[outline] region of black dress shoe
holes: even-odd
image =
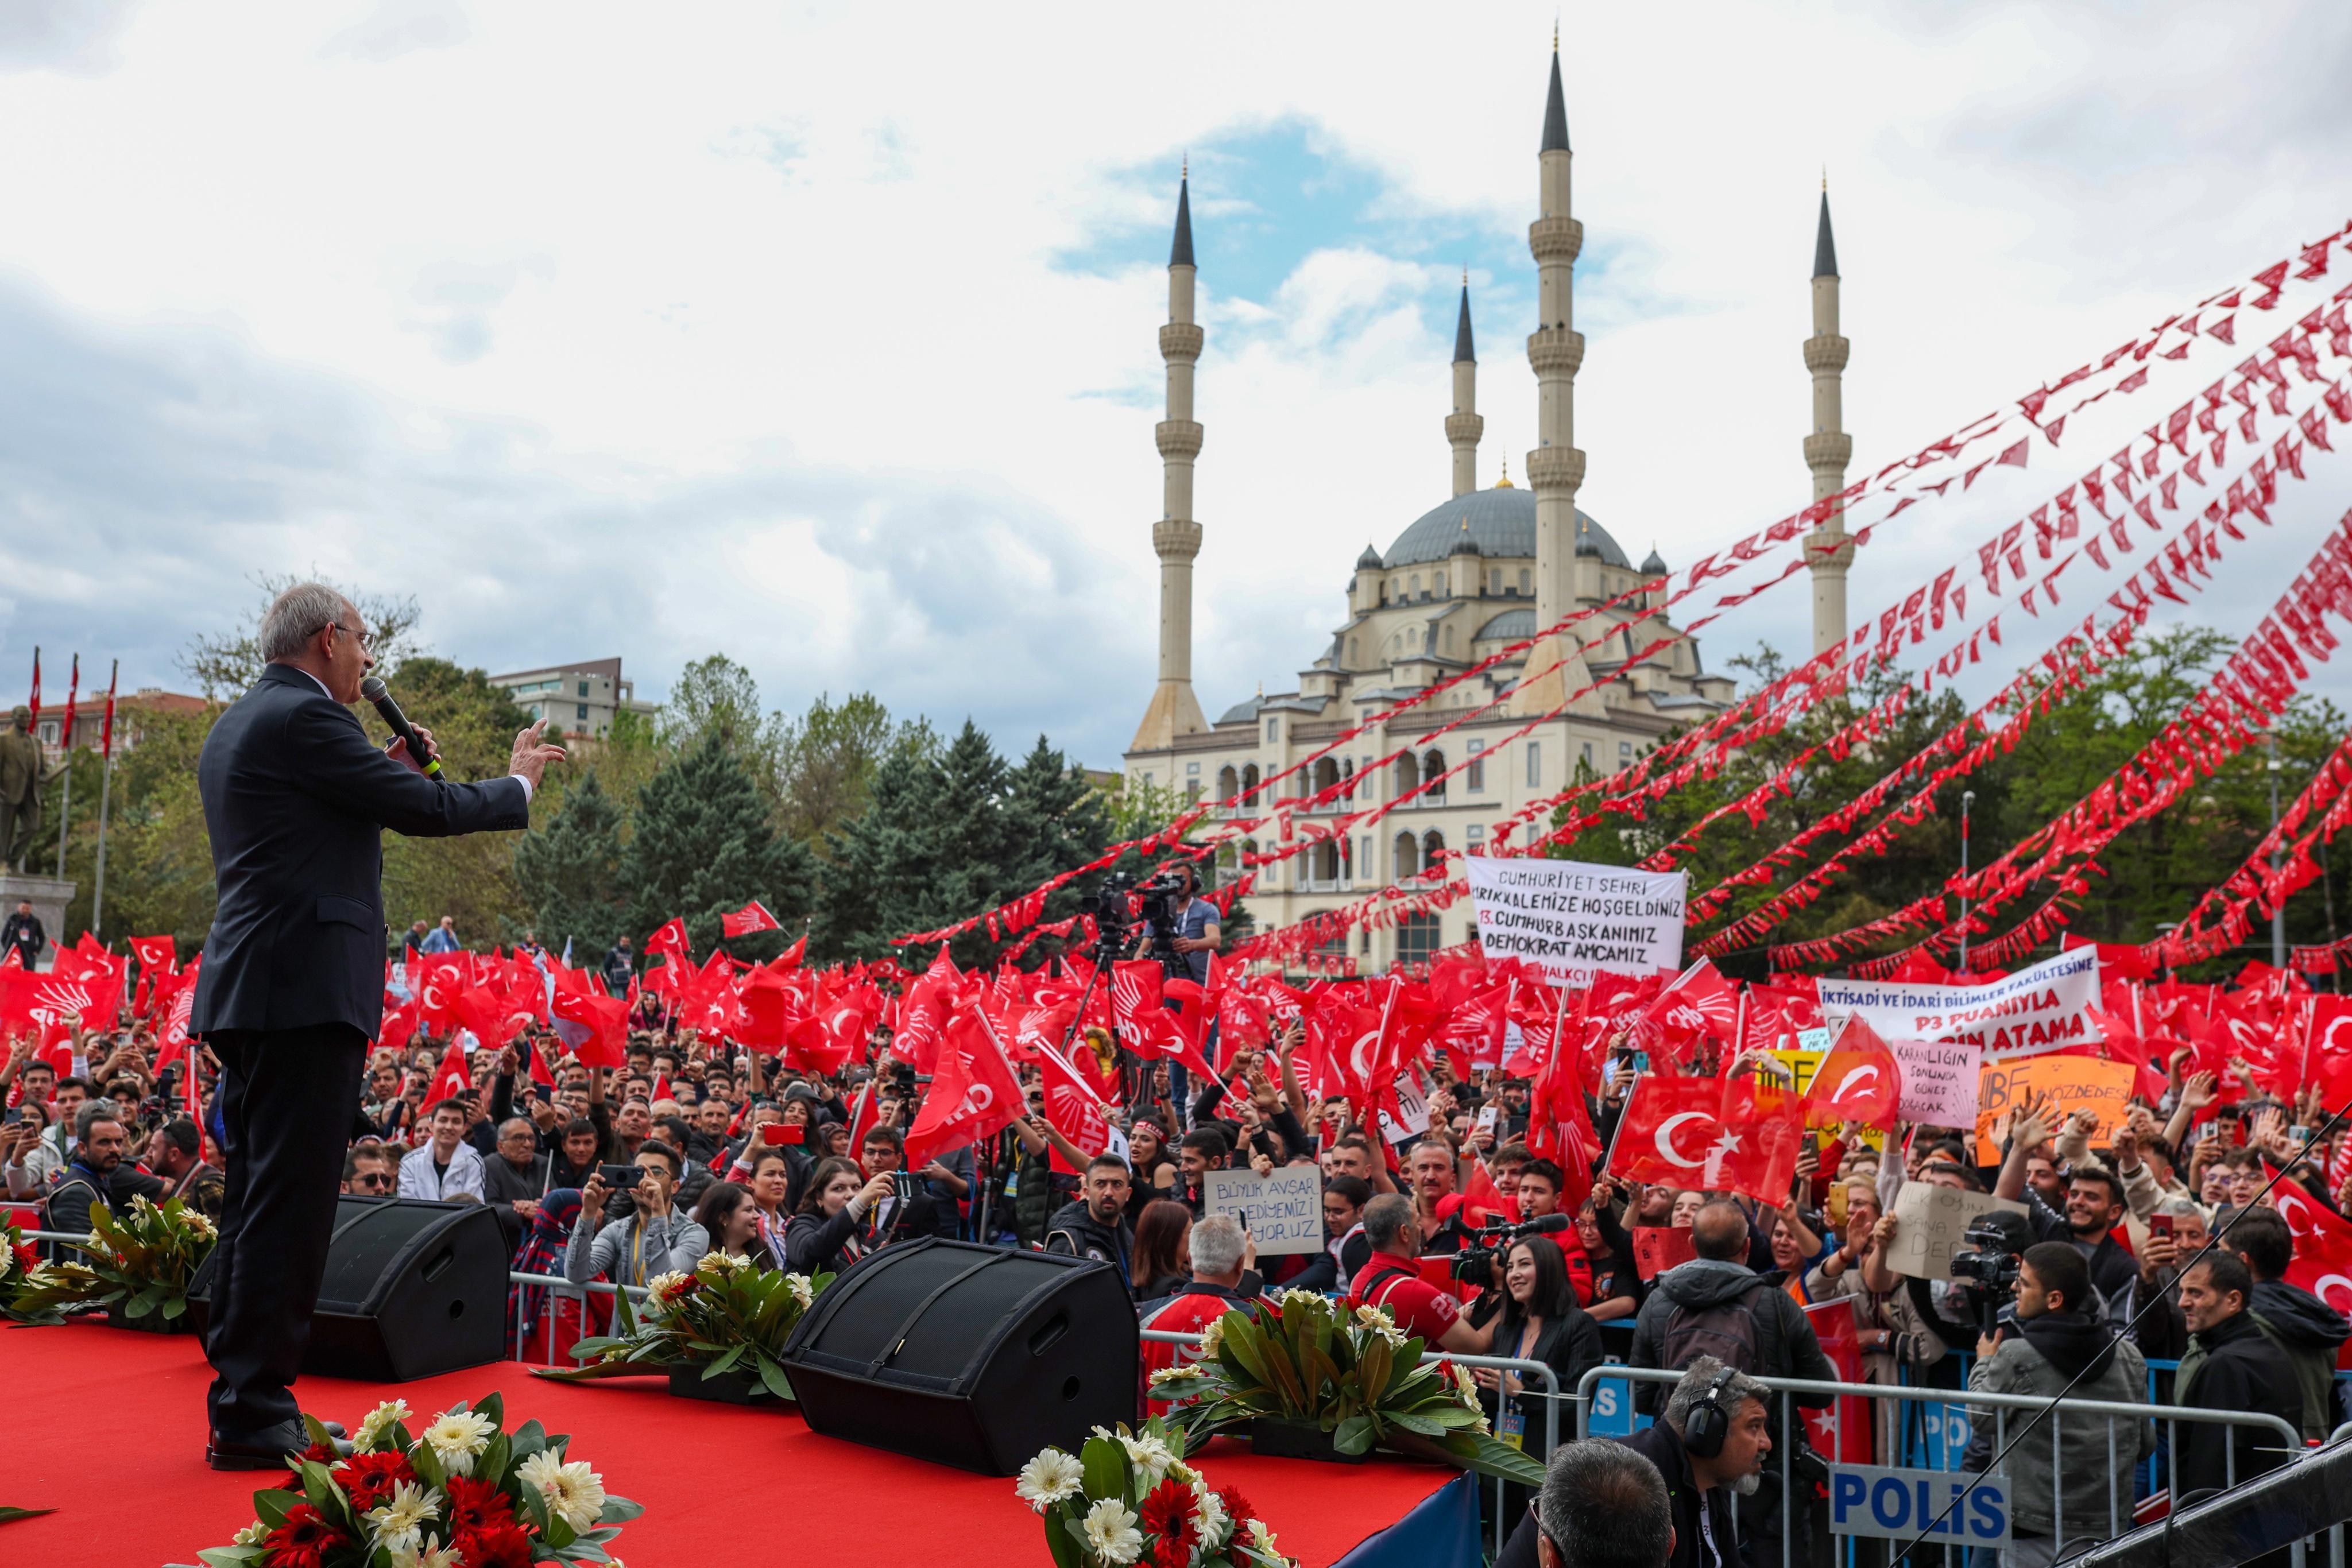
[[[310,1447],[307,1429],[300,1422],[289,1420],[257,1437],[234,1438],[215,1431],[209,1434],[205,1459],[215,1470],[259,1470],[289,1469],[289,1456],[301,1456]],[[339,1458],[352,1454],[353,1446],[343,1438],[344,1428],[338,1423],[323,1423]]]

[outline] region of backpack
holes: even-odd
[[[1749,1303],[1759,1291],[1776,1288],[1761,1281],[1738,1296],[1700,1310],[1678,1306],[1668,1318],[1660,1350],[1660,1365],[1671,1370],[1684,1370],[1701,1355],[1711,1355],[1734,1371],[1749,1375],[1759,1375],[1759,1323]]]

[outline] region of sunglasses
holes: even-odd
[[[356,1176],[352,1182],[355,1187],[370,1190],[382,1190],[390,1187],[393,1184],[392,1177],[379,1174]]]

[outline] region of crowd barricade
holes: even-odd
[[[1796,1395],[1895,1403],[1905,1446],[1896,1455],[1873,1454],[1873,1459],[1936,1460],[1894,1467],[1832,1460],[1830,1531],[1849,1542],[1840,1557],[1850,1562],[1857,1534],[1890,1539],[1885,1556],[1925,1532],[1952,1568],[1968,1560],[1963,1550],[1991,1545],[1991,1509],[2007,1511],[2006,1482],[1979,1500],[1986,1483],[1962,1483],[1968,1494],[1940,1531],[1925,1529],[1950,1500],[1969,1432],[1949,1426],[1955,1407],[1971,1423],[1970,1407],[1993,1413],[1992,1452],[2007,1447],[2011,1411],[2042,1412],[2051,1403],[2041,1397],[1906,1385],[1850,1384],[1768,1377],[1759,1379],[1779,1396],[1779,1432],[1790,1432]],[[2132,1529],[2142,1500],[2134,1467],[2124,1463],[2116,1440],[2120,1423],[2153,1420],[2162,1452],[2175,1450],[2179,1426],[2200,1424],[2252,1427],[2275,1437],[2290,1455],[2305,1450],[2300,1432],[2283,1418],[2262,1412],[2205,1410],[2161,1405],[2069,1399],[2058,1401],[2049,1419],[2053,1469],[2060,1471],[2064,1423],[2069,1416],[2098,1420],[2106,1428],[2106,1515],[2068,1532],[2062,1491],[2053,1494],[2053,1537],[2062,1543],[2061,1558]],[[1671,1385],[1681,1380],[1681,1372],[1611,1364],[1590,1370],[1573,1393],[1577,1436],[1624,1436],[1647,1420],[1633,1415],[1631,1395],[1633,1383]],[[1796,1532],[1790,1528],[1796,1445],[1778,1442],[1772,1462],[1780,1466],[1783,1566],[1795,1568]],[[1878,1528],[1855,1531],[1837,1528],[1849,1507],[1870,1510]],[[1902,1414],[1905,1404],[1936,1407],[1926,1420],[1915,1422]],[[2226,1480],[2236,1485],[2235,1445],[2226,1445]],[[1912,1443],[1913,1434],[1937,1427],[1933,1442]],[[2305,1545],[2298,1542],[2291,1553],[2294,1568],[2303,1568]],[[1898,1511],[1879,1506],[1890,1494],[1901,1501]],[[1874,1433],[1889,1424],[1871,1421]]]

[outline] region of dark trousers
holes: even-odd
[[[226,1135],[226,1192],[216,1249],[205,1350],[216,1375],[207,1396],[212,1428],[233,1440],[257,1437],[299,1414],[290,1388],[306,1351],[335,1218],[341,1175],[362,1083],[367,1040],[348,1025],[328,1024],[286,1031],[218,1031],[205,1040],[224,1063],[219,1103]]]

